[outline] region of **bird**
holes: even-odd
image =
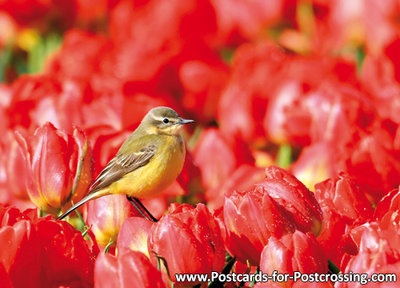
[[[178,113],[171,108],[167,107],[155,107],[146,114],[137,128],[124,142],[117,153],[100,173],[90,187],[88,195],[74,205],[56,219],[61,220],[88,201],[107,195],[118,194],[126,195],[128,199],[143,216],[150,221],[158,222],[137,198],[150,198],[159,194],[177,178],[183,167],[186,152],[184,140],[181,134],[181,128],[186,124],[194,122],[194,120],[184,119],[178,115]]]

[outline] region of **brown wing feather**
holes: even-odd
[[[116,155],[107,165],[98,176],[95,181],[90,188],[90,193],[93,193],[107,187],[120,179],[125,175],[147,164],[154,155],[156,151],[157,147],[155,144],[148,144],[137,152],[132,154],[124,155]]]

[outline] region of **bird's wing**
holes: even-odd
[[[157,149],[157,144],[151,143],[146,145],[138,151],[132,153],[121,155],[123,154],[117,154],[107,165],[98,176],[95,181],[90,188],[90,193],[93,193],[107,187],[112,183],[117,181],[125,175],[147,164],[154,155]]]

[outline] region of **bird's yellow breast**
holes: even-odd
[[[160,193],[172,183],[177,177],[181,171],[184,163],[185,155],[185,148],[183,139],[181,135],[174,136],[166,135],[162,135],[158,144],[157,151],[147,164],[126,175],[118,181],[110,185],[109,189],[111,193],[121,194],[125,194],[132,197],[141,198],[148,198],[153,197]]]

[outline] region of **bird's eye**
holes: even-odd
[[[168,124],[169,123],[169,119],[168,118],[164,118],[163,121],[163,123]]]

